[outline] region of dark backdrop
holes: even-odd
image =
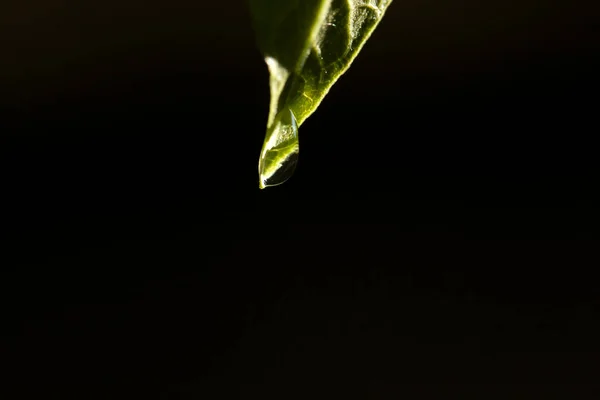
[[[598,333],[597,299],[598,167],[594,136],[598,131],[595,22],[599,12],[573,2],[561,6],[542,1],[396,1],[354,65],[300,130],[301,156],[296,175],[283,186],[259,191],[256,168],[267,115],[268,93],[266,69],[256,49],[245,3],[238,1],[136,1],[70,2],[15,0],[0,5],[0,100],[2,231],[0,286],[2,328],[0,350],[4,399],[40,395],[73,399],[191,398],[437,398],[453,393],[476,398],[536,397],[552,392],[573,397],[593,389]]]

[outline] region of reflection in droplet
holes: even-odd
[[[259,185],[261,189],[270,186],[282,184],[292,176],[297,165],[299,150],[298,129],[296,119],[290,108],[282,111],[276,116],[275,120],[269,129],[261,153],[259,163]]]

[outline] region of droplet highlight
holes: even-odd
[[[283,183],[289,179],[294,173],[298,161],[299,151],[298,128],[296,119],[293,113],[289,108],[280,112],[267,132],[259,160],[259,185],[261,189],[271,186],[275,186]]]

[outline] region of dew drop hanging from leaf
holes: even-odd
[[[317,108],[332,86],[349,67],[381,19],[392,0],[249,0],[251,13],[259,47],[268,66],[270,77],[270,104],[266,135],[259,162],[259,188],[282,184],[293,174],[299,154],[298,139],[298,128]]]
[[[288,109],[283,111],[277,116],[274,124],[272,124],[262,149],[259,162],[259,168],[260,188],[282,184],[290,178],[295,170],[297,163],[299,152],[298,127],[296,119],[292,111]]]

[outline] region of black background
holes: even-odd
[[[300,131],[301,157],[295,176],[283,186],[259,191],[256,168],[267,115],[268,93],[266,69],[256,49],[244,2],[158,1],[48,2],[24,0],[3,2],[0,8],[1,169],[2,243],[0,283],[2,322],[0,353],[4,398],[43,396],[80,399],[186,398],[438,398],[454,393],[473,398],[539,397],[552,393],[575,398],[594,390],[599,328],[597,311],[598,165],[594,137],[598,131],[595,22],[599,12],[574,3],[552,6],[541,1],[437,2],[426,0],[395,1],[364,51]]]

